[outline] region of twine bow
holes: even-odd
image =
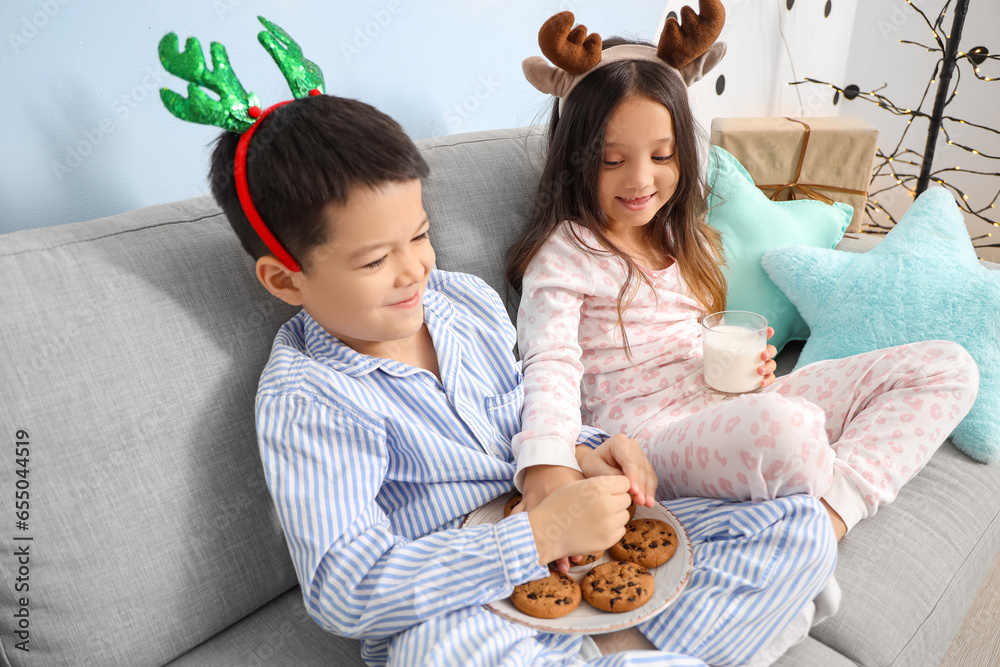
[[[812,128],[805,122],[794,118],[786,117],[787,120],[798,123],[804,126],[805,132],[797,166],[792,182],[784,184],[758,185],[760,190],[775,189],[774,193],[770,195],[770,199],[776,201],[779,195],[786,190],[790,190],[789,198],[795,201],[797,192],[809,198],[823,202],[829,205],[833,205],[834,201],[825,195],[816,191],[816,188],[840,193],[867,196],[867,191],[845,188],[837,186],[799,182]]]

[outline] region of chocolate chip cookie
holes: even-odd
[[[646,603],[653,596],[654,582],[653,575],[646,569],[634,563],[625,561],[615,561],[596,566],[585,575],[580,583],[583,599],[596,608],[610,612],[625,612],[633,610]]]
[[[515,491],[510,497],[507,501],[504,507],[503,514],[504,518],[507,518],[511,513],[513,509],[517,504],[521,502],[522,498],[522,494]]]
[[[524,613],[537,618],[553,619],[565,616],[578,606],[581,600],[581,587],[573,578],[558,572],[552,571],[548,577],[516,586],[510,598],[515,607]]]
[[[604,555],[605,551],[601,549],[601,551],[591,554],[585,556],[578,562],[570,561],[570,566],[573,567],[588,565],[598,560]]]
[[[675,553],[678,543],[678,539],[672,527],[666,522],[655,519],[636,519],[626,524],[626,532],[623,538],[608,550],[612,558],[634,562],[646,568],[656,567],[666,562]]]

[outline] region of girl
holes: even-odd
[[[659,54],[650,46],[605,42],[602,60],[575,77],[548,70],[557,95],[550,127],[548,156],[541,178],[533,220],[508,256],[507,278],[521,293],[517,335],[525,379],[523,430],[513,442],[527,509],[561,484],[579,477],[571,449],[582,423],[638,439],[658,475],[658,497],[702,496],[747,501],[806,492],[824,501],[838,538],[889,501],[921,468],[970,409],[978,388],[978,370],[970,355],[955,342],[931,341],[813,364],[775,380],[772,345],[762,356],[760,392],[725,400],[704,387],[700,318],[725,308],[726,289],[720,235],[705,223],[706,185],[701,181],[695,128],[684,85],[705,68],[705,63],[666,65],[662,38]],[[545,79],[530,58],[524,72],[534,84]]]

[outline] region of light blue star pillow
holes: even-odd
[[[881,243],[865,254],[802,247],[782,248],[764,253],[763,266],[772,279],[789,296],[813,331],[801,353],[796,368],[820,360],[833,359],[922,340],[948,340],[961,344],[979,364],[980,390],[970,413],[951,434],[955,446],[979,462],[991,462],[1000,457],[1000,272],[990,270],[979,263],[961,213],[951,193],[939,186],[922,193]]]
[[[789,340],[806,340],[809,336],[809,327],[792,303],[767,275],[761,265],[761,257],[765,251],[781,246],[804,245],[820,248],[833,248],[843,236],[853,216],[853,207],[842,203],[828,204],[812,200],[773,202],[756,186],[751,176],[735,157],[717,146],[712,146],[709,155],[707,178],[710,188],[707,222],[721,232],[727,263],[727,309],[751,311],[763,315],[775,332],[770,342],[780,351]]]

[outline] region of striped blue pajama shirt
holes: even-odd
[[[758,504],[684,498],[664,503],[683,521],[693,542],[695,563],[688,585],[673,606],[639,628],[661,652],[635,651],[600,657],[589,638],[542,633],[504,620],[479,605],[508,596],[515,585],[545,576],[525,513],[492,525],[458,529],[465,514],[512,489],[515,467],[509,441],[519,429],[523,394],[520,367],[512,353],[516,335],[498,295],[479,278],[433,270],[423,299],[425,320],[437,351],[441,382],[430,373],[396,361],[359,354],[323,330],[304,310],[280,328],[258,388],[255,414],[262,464],[311,618],[328,631],[363,639],[362,656],[369,665],[487,665],[586,664],[739,665],[774,637],[815,596],[832,574],[837,548],[824,510],[813,498],[798,496]],[[584,426],[577,443],[597,447],[607,434]]]

